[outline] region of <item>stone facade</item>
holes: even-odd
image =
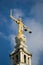
[[[11,65],[31,65],[31,61],[32,55],[29,51],[28,53],[27,47],[28,46],[24,43],[20,41],[19,43],[21,44],[16,44],[15,49],[15,51],[13,51],[10,53]]]

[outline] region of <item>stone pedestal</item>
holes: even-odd
[[[12,64],[10,65],[31,65],[31,61],[32,55],[29,51],[28,53],[27,46],[22,40],[21,42],[19,38],[19,41],[17,38],[16,41],[18,40],[18,42],[16,42],[15,51],[13,51],[10,53],[10,57]]]

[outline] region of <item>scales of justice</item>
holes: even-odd
[[[24,34],[24,30],[26,32],[27,30],[28,33],[32,33],[32,31],[25,25],[23,23],[21,18],[16,19],[13,15],[12,12],[12,10],[10,10],[10,17],[13,21],[17,23],[18,27],[18,33],[16,37],[15,38],[16,45],[15,46],[15,51],[12,51],[12,53],[10,53],[10,58],[14,61],[10,61],[13,63],[10,65],[31,65],[31,59],[32,55],[29,51],[29,54],[27,50],[27,45],[25,44],[26,42],[26,38]],[[29,58],[26,58],[27,57]]]

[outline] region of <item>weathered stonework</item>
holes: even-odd
[[[18,45],[18,41],[15,47],[15,51],[12,51],[12,53],[10,53],[10,57],[12,61],[10,61],[14,63],[11,65],[31,65],[31,61],[32,55],[29,51],[28,53],[27,46],[27,45],[21,41],[20,40]],[[16,58],[17,55],[18,58]],[[23,57],[26,56],[26,58]],[[17,41],[17,40],[16,39],[16,41]]]

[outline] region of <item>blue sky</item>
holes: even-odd
[[[31,51],[33,56],[32,59],[32,65],[43,65],[43,0],[0,0],[0,65],[10,65],[10,61],[9,54],[14,48],[14,46],[16,43],[15,44],[15,39],[14,39],[17,33],[17,27],[16,23],[12,20],[10,18],[10,9],[12,9],[13,13],[13,17],[14,15],[16,19],[17,17],[17,20],[20,16],[23,20],[23,23],[29,27],[30,27],[30,30],[31,28],[33,33],[31,35],[26,33],[27,41],[28,48],[30,51],[30,53]]]

